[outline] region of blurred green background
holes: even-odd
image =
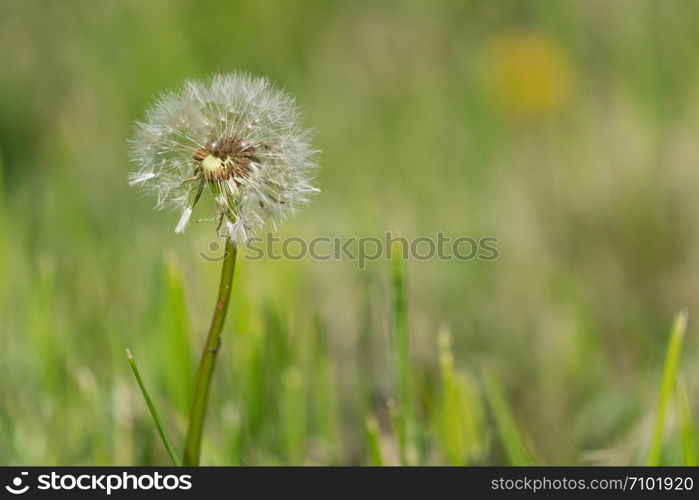
[[[699,1],[560,1],[121,1],[117,2],[0,0],[0,284],[0,464],[164,464],[168,462],[125,358],[124,347],[131,348],[175,443],[182,444],[195,367],[216,296],[219,267],[199,257],[215,237],[212,224],[193,225],[183,237],[173,232],[178,214],[152,211],[154,202],[128,187],[127,137],[153,96],[186,80],[239,69],[268,77],[295,95],[318,139],[321,195],[279,230],[280,236],[382,236],[387,229],[405,235],[498,236],[498,261],[404,261],[410,349],[410,409],[397,392],[391,263],[380,259],[361,271],[353,261],[240,261],[207,421],[203,460],[206,464],[508,464],[634,464],[646,462],[654,436],[665,353],[674,314],[686,307],[690,320],[676,379],[686,382],[668,398],[660,463],[692,463],[696,454],[691,414],[698,415],[699,361],[693,318],[699,294],[698,259]],[[416,428],[402,445],[396,421],[401,412],[411,415]]]

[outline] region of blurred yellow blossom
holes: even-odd
[[[573,85],[573,65],[568,55],[556,40],[543,34],[524,31],[511,31],[497,36],[487,45],[485,51],[486,63],[485,82],[500,105],[509,113],[517,117],[532,118],[555,115],[564,108],[570,98]]]

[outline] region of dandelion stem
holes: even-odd
[[[221,334],[228,306],[234,273],[237,249],[236,245],[229,236],[226,241],[218,298],[205,346],[197,372],[196,384],[190,417],[187,437],[183,460],[185,466],[199,466],[203,424],[205,419],[209,390],[218,352],[221,345]]]

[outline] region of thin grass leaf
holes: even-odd
[[[378,423],[375,417],[369,416],[365,419],[366,441],[370,465],[377,466],[382,466],[385,464],[381,447],[380,433]]]
[[[6,270],[7,262],[7,252],[8,248],[7,241],[7,236],[9,232],[7,213],[5,202],[5,196],[4,176],[0,174],[0,275],[7,276]],[[2,172],[2,163],[0,159],[0,172]],[[0,289],[0,293],[4,292],[4,290]],[[1,294],[0,297],[5,298]]]
[[[282,377],[284,399],[283,404],[283,408],[286,451],[288,463],[294,465],[301,464],[304,459],[306,443],[306,401],[302,374],[296,367],[291,367],[286,370]]]
[[[130,350],[126,349],[127,358],[150,412],[156,427],[159,433],[165,447],[171,459],[176,466],[181,466],[182,462],[176,451],[163,426],[160,417],[145,386],[134,358]]]
[[[155,387],[169,396],[169,400],[180,413],[188,413],[192,401],[194,380],[192,375],[195,371],[194,359],[190,343],[189,315],[186,308],[183,278],[176,260],[171,254],[165,254],[158,272],[157,285],[152,311],[152,331],[148,338],[149,354],[154,353],[159,354],[148,361],[146,373],[153,373]]]
[[[437,441],[447,459],[451,465],[466,465],[482,454],[485,446],[486,434],[483,424],[483,411],[481,402],[478,396],[475,384],[471,377],[459,372],[455,369],[451,345],[451,338],[448,330],[444,327],[440,332],[438,338],[440,372],[442,389],[434,412],[434,423]]]
[[[536,461],[525,445],[509,405],[506,398],[505,393],[499,381],[494,375],[489,375],[486,380],[486,397],[494,417],[498,434],[510,465],[521,466],[535,465]]]
[[[62,347],[61,336],[56,334],[58,326],[53,318],[56,316],[55,303],[57,293],[55,260],[48,255],[39,259],[36,271],[37,275],[31,303],[31,314],[29,318],[27,339],[30,343],[31,350],[41,362],[37,366],[37,372],[40,377],[42,392],[53,394],[59,392],[64,382],[66,359],[69,355]]]
[[[406,451],[407,448],[405,432],[405,424],[402,416],[394,399],[389,398],[386,403],[389,418],[397,446],[398,456],[401,465],[405,465],[407,460]]]
[[[675,316],[666,354],[660,391],[657,404],[657,408],[655,424],[651,445],[646,464],[650,466],[654,466],[659,465],[661,458],[663,445],[665,422],[667,410],[674,389],[687,322],[687,313],[683,311]]]
[[[331,359],[328,355],[328,351],[326,335],[318,323],[312,338],[312,348],[307,350],[310,352],[313,377],[314,390],[312,391],[313,411],[308,415],[322,441],[323,450],[328,460],[332,463],[336,461],[339,449],[337,445],[340,441],[340,437],[335,376]]]
[[[683,462],[684,466],[697,466],[696,445],[694,428],[690,402],[685,380],[679,379],[676,388],[676,394],[679,410],[679,414],[682,440]]]
[[[402,248],[397,242],[392,247],[392,280],[393,302],[393,332],[392,345],[397,394],[397,410],[398,417],[395,423],[399,428],[399,437],[400,457],[402,465],[413,465],[417,459],[418,445],[412,389],[412,374],[410,360],[410,344],[407,320],[407,309],[405,297],[404,274],[402,262]]]
[[[374,386],[376,378],[374,371],[374,359],[375,351],[373,334],[374,330],[372,322],[372,313],[374,305],[371,289],[371,284],[367,277],[363,283],[361,297],[362,295],[362,303],[360,315],[361,320],[359,333],[357,337],[357,361],[359,392],[362,406],[365,412],[372,412],[374,408]]]

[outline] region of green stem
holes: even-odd
[[[231,239],[227,237],[223,263],[218,297],[212,321],[197,373],[196,384],[183,460],[185,466],[199,466],[201,445],[202,431],[206,413],[209,390],[218,352],[221,345],[221,333],[224,323],[229,301],[234,273],[237,249],[236,245]]]
[[[657,412],[654,431],[653,433],[649,455],[646,464],[648,466],[658,466],[661,462],[664,440],[664,435],[666,415],[676,381],[687,323],[687,313],[684,311],[676,315],[674,321],[666,353],[661,385],[657,406]]]
[[[412,369],[410,361],[410,344],[407,319],[407,311],[405,295],[404,274],[402,259],[403,248],[397,243],[392,246],[392,256],[393,272],[392,276],[393,294],[393,345],[394,367],[397,390],[397,403],[396,414],[398,426],[399,446],[401,465],[414,465],[417,459],[418,448],[412,388]]]
[[[163,426],[159,415],[146,388],[134,358],[130,350],[126,348],[127,358],[141,391],[151,415],[165,447],[171,459],[176,466],[182,465],[181,461],[176,451]]]

